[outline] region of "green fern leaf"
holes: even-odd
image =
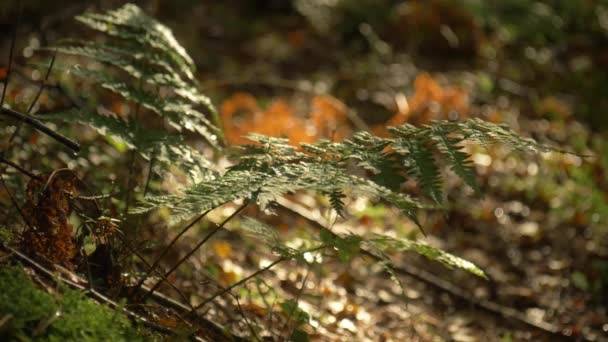
[[[110,114],[103,115],[91,109],[87,111],[75,110],[53,113],[47,113],[37,117],[42,120],[60,121],[83,124],[95,129],[101,135],[120,139],[129,149],[137,152],[145,159],[149,160],[154,158],[162,165],[176,165],[190,175],[194,181],[200,181],[210,179],[215,173],[213,164],[198,152],[182,142],[181,136],[169,135],[163,131],[144,129],[133,122],[128,123]]]
[[[418,140],[408,141],[408,148],[411,159],[405,159],[405,165],[408,174],[416,179],[424,193],[428,195],[432,199],[439,204],[443,202],[443,195],[441,173],[433,155],[433,151],[428,148],[424,143]]]
[[[324,245],[331,247],[335,250],[337,254],[339,259],[344,263],[350,262],[349,261],[360,254],[360,246],[363,239],[359,236],[355,234],[351,234],[344,236],[340,236],[332,233],[325,229],[320,231],[320,239]]]
[[[473,164],[469,157],[469,155],[463,151],[464,147],[459,145],[463,140],[459,138],[449,137],[447,133],[438,128],[434,131],[438,134],[433,134],[433,138],[437,141],[440,152],[444,154],[451,169],[457,175],[470,187],[478,193],[480,193],[480,188],[477,181]]]
[[[168,124],[179,132],[188,131],[197,133],[216,148],[222,136],[219,126],[219,118],[209,98],[200,93],[196,87],[194,63],[174,37],[168,28],[146,15],[135,5],[128,4],[116,10],[101,14],[89,13],[76,17],[81,22],[95,30],[102,32],[110,37],[103,45],[95,43],[72,40],[65,40],[48,49],[61,53],[85,57],[115,69],[108,68],[98,69],[76,65],[67,69],[71,73],[97,83],[100,87],[117,94],[125,99],[161,116]],[[214,120],[215,124],[209,121],[208,116]]]
[[[84,14],[76,17],[77,20],[93,29],[124,40],[141,44],[144,47],[155,49],[163,53],[161,54],[167,57],[168,62],[175,64],[183,74],[191,80],[194,80],[195,65],[193,61],[182,46],[177,41],[169,29],[154,19],[148,16],[138,7],[132,4],[127,4],[116,10],[110,11],[105,14],[91,13]]]
[[[454,268],[461,269],[480,277],[488,279],[486,273],[474,264],[468,261],[453,255],[442,250],[421,242],[404,239],[400,239],[382,235],[374,234],[368,238],[364,238],[363,240],[366,246],[370,246],[385,253],[396,252],[411,251],[421,255],[427,258],[441,263],[448,268]]]
[[[345,217],[345,209],[343,200],[346,196],[341,192],[337,190],[330,193],[329,194],[330,203],[332,207],[335,211],[340,217]]]

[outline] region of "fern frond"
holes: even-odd
[[[104,33],[110,36],[119,38],[128,42],[138,42],[145,51],[151,48],[161,52],[161,55],[169,62],[176,65],[183,74],[191,80],[194,80],[195,65],[193,61],[182,46],[177,42],[170,29],[148,16],[138,7],[132,4],[127,4],[116,10],[109,11],[105,14],[93,13],[84,14],[76,17],[78,21],[93,29]]]
[[[504,145],[515,151],[524,152],[546,152],[553,151],[554,149],[540,144],[532,139],[523,137],[514,131],[506,124],[496,124],[477,118],[473,118],[462,122],[455,122],[439,121],[433,122],[432,126],[437,130],[448,133],[457,135],[463,139],[476,143],[482,146],[487,146],[499,143]],[[428,126],[426,130],[431,129]]]
[[[300,162],[298,163],[267,167],[257,170],[230,170],[222,176],[210,181],[197,184],[190,188],[185,190],[183,194],[172,196],[150,197],[144,199],[133,213],[142,213],[160,207],[166,207],[173,211],[172,221],[175,222],[189,218],[198,213],[218,206],[224,203],[243,198],[255,198],[258,202],[262,200],[267,203],[270,199],[296,191],[305,190],[311,190],[323,194],[343,191],[362,196],[381,198],[386,200],[403,211],[408,217],[417,222],[416,210],[421,206],[405,194],[396,193],[387,188],[382,187],[366,179],[346,174],[343,170],[329,164]]]
[[[330,193],[329,194],[330,203],[332,207],[335,211],[340,217],[344,217],[345,215],[345,210],[343,198],[347,197],[346,196],[345,194],[340,191],[337,190]]]
[[[283,257],[288,258],[294,258],[298,259],[302,258],[302,254],[299,250],[289,247],[282,241],[274,228],[262,222],[250,217],[243,217],[238,224],[237,229],[244,232],[247,235],[256,240],[261,242],[268,247],[274,252]]]
[[[94,128],[100,135],[117,138],[125,144],[130,150],[134,150],[147,160],[154,158],[162,165],[176,165],[186,172],[196,181],[206,180],[214,176],[215,172],[213,164],[198,152],[183,142],[181,137],[176,135],[170,135],[163,131],[145,129],[134,122],[128,123],[114,116],[101,114],[91,108],[87,111],[73,109],[64,112],[50,113],[38,116],[42,120],[56,120],[74,123],[79,123]]]
[[[126,47],[114,45],[103,45],[92,42],[88,42],[76,40],[62,40],[59,45],[44,49],[66,54],[90,58],[107,65],[115,67],[135,79],[151,86],[159,86],[169,87],[178,95],[184,99],[202,105],[209,114],[215,111],[208,97],[200,93],[191,82],[184,81],[166,61],[158,54],[152,51],[135,51]],[[97,72],[97,75],[91,74],[85,74],[80,76],[108,77],[106,73]],[[70,72],[82,73],[77,66]],[[89,68],[85,70],[92,72]]]
[[[354,234],[350,234],[343,236],[333,234],[324,228],[320,233],[320,238],[323,243],[328,246],[333,248],[337,253],[338,257],[341,261],[345,263],[349,261],[354,257],[360,254],[360,246],[363,240],[361,236]]]
[[[282,244],[278,234],[274,228],[253,218],[249,217],[244,217],[239,220],[238,229],[244,231],[247,235],[265,243],[267,245],[273,248]]]
[[[169,124],[179,132],[186,130],[197,133],[213,146],[217,146],[217,137],[221,134],[220,130],[207,119],[205,114],[195,109],[193,105],[202,105],[209,110],[213,110],[209,99],[195,91],[180,80],[170,76],[175,74],[157,74],[147,75],[146,82],[155,86],[169,86],[178,96],[161,98],[156,92],[145,90],[140,87],[132,86],[126,82],[117,80],[107,72],[92,70],[77,65],[67,69],[70,73],[96,82],[102,88],[118,94],[127,101],[136,103],[166,119]],[[136,75],[136,68],[115,56],[108,57],[115,64],[126,64],[122,67],[132,73]],[[74,51],[70,48],[55,48],[60,52]],[[93,55],[99,58],[104,55]]]
[[[481,191],[477,181],[473,164],[467,153],[463,151],[464,147],[459,145],[463,139],[451,137],[445,132],[438,128],[434,130],[438,133],[433,135],[433,138],[437,141],[439,150],[443,154],[444,154],[451,170],[457,175],[470,187],[478,193]]]
[[[461,269],[478,276],[487,279],[487,276],[484,271],[474,264],[466,260],[422,242],[405,239],[400,239],[378,234],[375,234],[363,239],[365,247],[373,247],[372,250],[378,250],[384,253],[411,251],[423,256],[431,260],[439,262],[449,268],[454,268]]]
[[[437,203],[440,204],[443,202],[443,196],[441,172],[436,162],[432,151],[422,142],[418,140],[413,140],[408,142],[409,155],[412,157],[404,161],[407,172],[410,176],[414,177],[420,186],[421,190]]]
[[[532,142],[514,139],[515,134],[501,126],[485,123],[474,119],[462,123],[440,122],[428,127],[401,126],[390,129],[395,136],[391,138],[376,137],[368,133],[357,133],[353,138],[342,143],[336,143],[323,140],[316,143],[302,145],[307,153],[299,152],[284,139],[255,135],[248,136],[257,144],[241,146],[237,161],[224,175],[208,182],[203,182],[185,190],[182,194],[166,197],[144,199],[138,212],[145,212],[158,207],[166,207],[173,210],[175,217],[181,220],[224,203],[247,197],[255,199],[259,205],[265,206],[275,198],[296,191],[307,190],[322,194],[329,194],[333,208],[342,211],[343,205],[338,195],[363,196],[382,199],[401,210],[407,217],[418,224],[417,215],[418,210],[428,208],[421,199],[413,198],[401,192],[398,185],[387,187],[373,177],[388,171],[397,175],[408,174],[414,177],[425,194],[437,203],[442,202],[442,183],[439,161],[448,166],[471,187],[478,189],[470,157],[460,144],[467,138],[485,143],[509,141],[509,145],[519,150],[536,151],[538,147]],[[372,177],[365,177],[353,168],[353,164],[365,171],[372,172]]]
[[[128,102],[136,103],[140,107],[158,115],[170,126],[178,132],[190,131],[196,133],[216,149],[223,134],[218,127],[219,118],[210,100],[197,89],[197,84],[194,77],[195,71],[194,63],[167,27],[148,16],[135,5],[127,4],[119,9],[100,14],[96,13],[87,13],[77,17],[78,21],[95,30],[107,35],[109,39],[103,44],[71,40],[65,40],[48,49],[61,53],[84,57],[102,64],[106,68],[96,69],[75,65],[68,68],[70,73],[93,82],[100,87],[118,95]],[[179,144],[161,146],[166,152],[159,156],[168,160],[173,157],[188,156],[191,160],[196,153],[192,149],[188,150],[179,138]],[[125,131],[111,132],[117,125],[105,125],[109,134],[125,137]],[[134,139],[141,139],[144,135],[134,135],[127,132]],[[171,163],[179,163],[179,159],[171,159]],[[100,118],[90,118],[92,124]],[[208,117],[212,118],[216,123],[212,123]],[[164,139],[165,144],[172,141]],[[81,116],[81,122],[87,119]],[[84,110],[85,115],[91,111]]]

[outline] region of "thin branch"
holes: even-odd
[[[31,103],[27,111],[28,114],[32,114],[32,112],[40,97],[50,76],[52,70],[56,60],[56,53],[54,53],[52,57],[48,67],[44,78],[40,83],[37,94]]]
[[[184,228],[180,232],[179,234],[175,236],[171,242],[165,247],[161,253],[152,264],[148,269],[144,275],[140,280],[135,286],[132,291],[137,291],[144,283],[152,272],[154,270],[155,270],[162,259],[182,236],[209,213],[212,210],[208,210],[200,215]]]
[[[288,318],[283,327],[283,330],[286,330],[290,325],[293,318],[293,315],[297,308],[298,308],[298,304],[300,299],[302,295],[309,276],[310,274],[310,267],[307,267],[306,274],[298,291],[295,298],[295,306],[291,308],[290,312],[289,313]]]
[[[132,183],[136,181],[132,178],[134,178],[134,174],[136,154],[137,154],[136,150],[132,150],[131,152],[128,172],[127,181],[127,189],[136,188]],[[134,191],[127,191],[125,198],[125,206],[123,215],[126,222],[128,216],[129,208],[131,203],[132,197]],[[134,117],[130,120],[130,124],[134,124],[139,118],[140,113],[141,109],[141,102],[137,101],[135,105],[135,110]],[[142,85],[143,80],[140,79],[137,91],[141,91]],[[134,230],[137,235],[138,226],[136,226]],[[137,126],[135,126],[135,134],[137,134]]]
[[[5,107],[0,107],[0,114],[4,115],[25,123],[31,126],[41,132],[49,136],[72,150],[76,153],[78,153],[80,149],[80,145],[76,142],[69,138],[68,138],[44,125],[42,122],[26,114],[21,113],[12,109]]]
[[[136,153],[136,149],[130,152],[129,167],[127,177],[127,184],[126,186],[127,190],[125,196],[125,207],[123,211],[123,216],[126,220],[128,214],[132,196],[132,192],[134,192],[135,185],[133,180],[134,176],[135,161]]]
[[[145,198],[149,190],[149,186],[152,179],[153,174],[153,170],[155,159],[156,161],[155,155],[156,154],[152,153],[149,164],[147,177],[146,179],[143,195]]]
[[[234,298],[236,302],[240,312],[246,323],[252,335],[255,339],[257,341],[261,341],[261,340],[255,331],[255,330],[251,324],[249,319],[245,313],[241,305],[237,295],[231,294],[233,298]]]
[[[151,266],[145,259],[120,233],[114,235],[118,237],[118,238],[129,251],[143,262],[147,266]],[[180,295],[183,300],[187,302],[187,298],[180,289],[163,276],[159,271],[155,270],[155,273],[161,277],[164,281]],[[87,226],[87,229],[90,233],[92,230],[88,225],[87,221],[92,220],[86,216],[78,206],[74,205],[73,207],[75,211],[84,222],[84,225]],[[85,256],[84,261],[88,271],[89,266],[88,260]],[[97,210],[99,209],[96,204]]]
[[[13,196],[6,184],[4,178],[2,174],[0,174],[0,181],[5,191],[9,197],[15,209],[17,209],[17,210],[27,226],[31,229],[35,229],[32,227],[30,222],[25,215],[19,206],[16,200]]]
[[[2,163],[12,167],[22,173],[33,179],[41,180],[42,178],[25,169],[17,164],[5,158],[0,155],[0,163]]]
[[[228,341],[243,342],[247,340],[230,332],[224,327],[213,321],[203,317],[197,316],[197,321],[195,322],[210,339],[212,341]],[[79,284],[67,279],[57,276],[51,271],[42,266],[17,250],[0,242],[0,248],[20,259],[25,264],[41,272],[49,278],[56,279],[78,289],[86,290],[85,286]],[[151,297],[154,301],[163,306],[172,308],[183,313],[187,313],[191,310],[188,306],[161,293],[155,292]],[[154,323],[141,316],[135,314],[131,315],[129,311],[123,308],[129,317],[139,320],[145,325],[153,329],[157,330]],[[87,293],[92,297],[102,302],[108,302],[104,298],[108,299],[96,291],[92,291],[95,293]],[[205,341],[200,336],[190,336],[197,341]],[[141,290],[146,292],[150,290],[144,286]],[[171,329],[166,328],[172,334],[176,334]],[[78,278],[80,278],[76,275],[72,275]],[[102,298],[96,298],[101,295]],[[83,278],[82,282],[85,282]]]
[[[143,262],[146,266],[150,267],[150,265],[140,253],[132,246],[130,244],[122,235],[118,234],[119,238],[129,251],[130,252]],[[183,292],[175,285],[171,282],[158,270],[154,269],[154,273],[156,274],[172,288],[176,291],[183,300],[187,302],[187,298]]]
[[[99,195],[86,196],[82,195],[72,195],[71,197],[74,199],[88,201],[97,201],[95,200],[110,198],[115,197],[121,194],[121,192],[116,192],[112,193]]]
[[[213,340],[223,341],[225,340],[232,341],[246,341],[246,339],[242,338],[237,335],[229,333],[226,329],[215,322],[197,315],[195,323],[203,329],[204,329],[206,333],[210,333],[217,337]],[[171,308],[184,314],[188,314],[191,310],[189,306],[165,295],[159,292],[155,292],[150,295],[150,299],[163,306]],[[150,292],[151,288],[144,285],[139,291],[143,294]]]
[[[270,264],[254,272],[248,276],[217,292],[207,299],[202,302],[196,306],[194,310],[198,310],[208,303],[221,296],[229,292],[233,289],[245,283],[251,279],[256,277],[265,272],[269,270],[276,265],[290,259],[284,256],[277,259]],[[323,245],[302,251],[294,255],[300,255],[311,252],[318,251],[327,247],[328,246]]]
[[[263,273],[267,271],[276,265],[289,259],[285,257],[280,257],[270,264],[265,267],[259,269],[248,276],[233,284],[220,290],[196,306],[192,312],[193,313],[212,301],[217,298],[229,292],[233,289],[245,283],[251,279],[258,276]]]
[[[176,263],[170,270],[166,272],[164,276],[168,277],[184,262],[188,259],[196,252],[212,237],[218,232],[231,220],[238,215],[241,211],[245,209],[249,203],[248,201],[245,201],[240,207],[220,224],[218,225],[207,234],[194,248]],[[145,301],[149,296],[152,293],[160,286],[161,282],[160,280],[151,288],[150,292],[147,293],[142,300]]]

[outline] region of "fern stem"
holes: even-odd
[[[310,270],[310,266],[306,268],[306,273],[303,280],[302,281],[300,288],[299,288],[295,298],[295,306],[291,308],[290,312],[289,313],[288,318],[284,325],[282,330],[286,330],[290,325],[292,321],[294,312],[295,312],[298,307],[298,303],[301,297],[311,271]]]
[[[126,240],[119,233],[118,235],[124,246],[147,266],[149,267],[151,266],[139,252]],[[172,288],[176,291],[185,302],[189,303],[184,293],[175,285],[166,278],[164,278],[162,273],[156,269],[152,271],[157,275]]]
[[[210,297],[199,304],[195,307],[191,314],[193,314],[201,308],[215,299],[229,292],[233,289],[241,285],[265,272],[269,270],[273,267],[280,263],[290,259],[289,257],[283,256],[274,261],[270,264],[254,272],[248,276],[219,291],[215,293]],[[314,248],[299,252],[297,255],[299,255],[310,252],[318,251],[327,247],[326,245],[322,245]]]
[[[262,341],[257,334],[251,323],[249,319],[245,313],[241,305],[237,295],[231,294],[234,299],[236,302],[241,314],[245,321],[245,322],[251,333],[251,335],[255,340],[256,341],[260,342]]]
[[[249,205],[249,201],[245,201],[239,208],[221,223],[214,228],[188,253],[183,257],[168,271],[164,275],[165,278],[167,278],[182,264],[187,260],[196,252],[212,237],[218,232],[231,220],[235,217],[243,210]],[[158,281],[142,299],[144,301],[159,287],[162,281]]]
[[[287,260],[287,257],[280,257],[267,266],[257,270],[248,276],[233,284],[218,291],[195,307],[191,314],[193,314],[200,309],[215,299],[229,292],[233,289],[245,283],[251,279],[267,271],[278,264]]]
[[[159,255],[148,269],[144,275],[132,290],[131,293],[136,293],[141,287],[153,271],[155,270],[162,259],[181,237],[188,231],[197,223],[207,215],[212,209],[210,209],[201,214],[184,228],[180,232],[179,234],[175,236],[172,240],[163,250],[160,255]]]
[[[143,197],[145,198],[149,189],[149,185],[151,180],[153,170],[152,170],[154,162],[154,152],[151,153],[150,160],[148,169],[148,173],[146,179],[144,188]],[[135,236],[139,230],[142,221],[142,217],[138,216],[134,227]]]
[[[147,195],[149,188],[150,183],[152,178],[153,173],[153,169],[155,158],[155,154],[154,151],[151,155],[148,170],[148,172],[144,188],[143,196],[145,197]]]

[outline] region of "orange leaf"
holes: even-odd
[[[224,241],[218,241],[213,243],[213,249],[215,253],[219,258],[224,259],[228,258],[232,255],[232,250],[231,246],[228,242]]]

